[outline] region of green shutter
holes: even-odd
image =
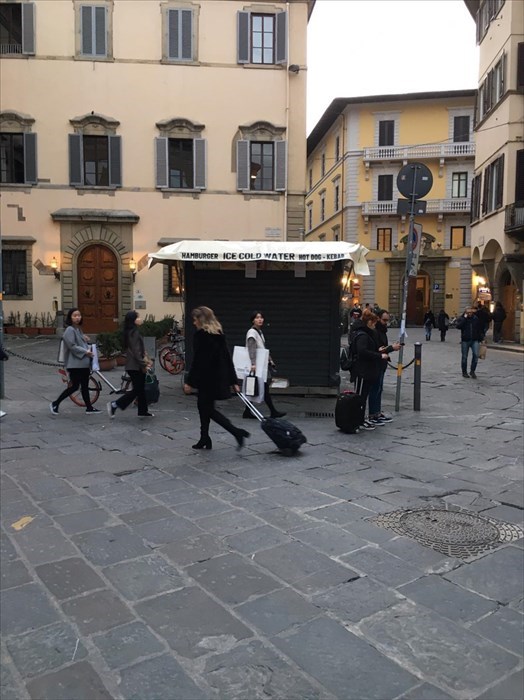
[[[22,13],[22,54],[35,54],[35,8],[33,3],[25,3],[21,5]]]
[[[194,176],[194,188],[202,190],[206,188],[207,185],[206,180],[206,139],[193,139],[193,154]]]
[[[155,139],[155,157],[156,179],[156,188],[164,188],[168,187],[168,139],[164,137]]]
[[[28,184],[37,184],[37,158],[36,145],[37,137],[35,133],[24,133],[24,181]]]
[[[250,171],[249,162],[250,142],[246,140],[239,140],[237,143],[237,190],[241,190],[245,191],[250,189]]]
[[[237,63],[250,63],[250,12],[239,11],[237,14]]]
[[[82,136],[79,134],[69,134],[69,177],[70,185],[75,186],[83,185],[83,165],[82,142]]]

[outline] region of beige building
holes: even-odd
[[[524,319],[523,306],[524,284],[524,3],[515,0],[464,0],[477,25],[477,42],[480,48],[479,85],[475,131],[476,153],[474,189],[472,203],[472,265],[477,274],[479,287],[485,287],[495,300],[501,301],[507,313],[503,328],[503,339],[524,342]]]
[[[431,309],[436,313],[443,307],[450,316],[458,314],[475,296],[470,259],[470,211],[475,149],[473,138],[475,90],[386,95],[334,99],[308,137],[306,216],[306,240],[339,240],[363,244],[368,250],[369,277],[349,276],[347,305],[355,302],[376,304],[400,316],[409,222],[409,215],[397,213],[398,199],[397,176],[401,168],[408,163],[421,162],[429,168],[433,177],[433,186],[426,198],[428,211],[416,219],[422,226],[422,251],[418,276],[410,281],[408,300],[408,323],[421,324],[426,310]]]
[[[314,5],[313,0],[262,3],[231,0],[34,0],[0,0],[0,48],[1,58],[0,133],[2,257],[5,320],[80,306],[88,330],[111,330],[126,311],[134,306],[160,318],[165,314],[181,315],[181,289],[175,271],[159,265],[148,271],[146,254],[179,239],[272,240],[300,240],[303,230],[306,161],[305,132],[307,22]]]

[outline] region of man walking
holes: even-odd
[[[479,344],[484,339],[485,333],[484,326],[481,320],[476,314],[476,309],[471,307],[467,307],[463,315],[457,321],[457,328],[461,330],[461,358],[462,376],[465,378],[477,378],[475,371],[477,366],[479,354]],[[472,354],[470,372],[469,376],[467,370],[468,356],[470,348]]]

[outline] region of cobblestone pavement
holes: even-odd
[[[240,401],[223,402],[225,412],[252,432],[245,449],[237,453],[230,435],[214,427],[212,452],[195,452],[190,447],[199,432],[195,398],[182,396],[181,380],[159,370],[162,394],[153,419],[140,421],[132,408],[110,421],[105,413],[89,417],[67,400],[54,418],[47,407],[62,388],[56,369],[12,357],[4,366],[7,386],[2,432],[1,545],[2,700],[190,700],[293,700],[409,700],[521,700],[523,691],[523,539],[518,537],[523,518],[522,411],[523,387],[522,355],[496,350],[479,364],[477,380],[461,378],[458,333],[450,330],[446,344],[435,339],[423,347],[422,412],[412,412],[412,367],[404,373],[401,410],[392,423],[358,435],[344,435],[334,427],[332,398],[277,397],[275,401],[306,434],[309,442],[293,459],[278,455],[255,421],[242,421]],[[449,533],[467,548],[440,551],[378,524],[376,518],[392,511],[436,508],[414,518],[415,529],[426,543],[436,534],[441,513],[482,515],[449,527]],[[6,337],[8,349],[36,360],[54,361],[57,339]],[[391,370],[386,377],[384,408],[392,411],[396,376]],[[421,330],[410,331],[409,343],[422,339]],[[105,389],[98,405],[103,408],[109,397]]]

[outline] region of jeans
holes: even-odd
[[[145,392],[145,373],[139,370],[126,370],[131,378],[132,390],[126,393],[115,402],[115,403],[119,409],[124,410],[137,398],[138,410],[138,415],[146,415],[148,411],[147,400]]]
[[[479,340],[470,340],[468,341],[461,341],[461,349],[462,355],[461,362],[462,372],[467,374],[467,367],[468,355],[470,348],[472,354],[471,363],[471,367],[470,371],[475,372],[477,366],[479,355]]]
[[[385,368],[381,373],[379,378],[371,386],[369,392],[369,416],[378,416],[381,412],[381,399],[382,395],[385,372]]]

